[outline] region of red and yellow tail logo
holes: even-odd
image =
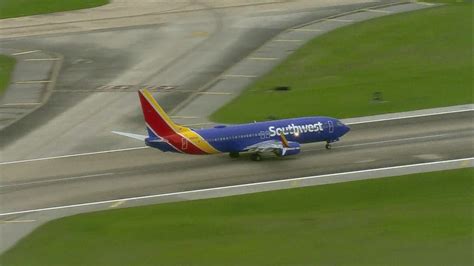
[[[156,101],[150,92],[144,89],[139,91],[139,96],[145,121],[149,131],[165,140],[175,149],[180,152],[191,154],[208,154],[216,153],[220,152],[212,146],[203,138],[192,129],[175,124]]]

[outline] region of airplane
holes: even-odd
[[[351,129],[335,118],[319,116],[277,120],[234,125],[218,125],[212,128],[195,129],[180,125],[174,123],[148,90],[142,89],[138,91],[148,136],[116,131],[111,131],[116,134],[144,141],[146,145],[160,150],[164,152],[174,152],[188,154],[209,154],[228,153],[231,158],[237,158],[242,152],[249,153],[252,160],[257,161],[262,161],[262,154],[274,154],[279,157],[283,157],[298,154],[301,150],[301,144],[316,142],[326,142],[325,149],[331,149],[331,143],[337,141]]]

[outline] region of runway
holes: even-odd
[[[2,204],[1,213],[122,198],[233,185],[297,177],[377,168],[425,162],[473,157],[474,126],[472,122],[472,111],[454,114],[353,125],[350,133],[330,151],[325,150],[322,143],[305,145],[301,154],[295,157],[277,158],[270,156],[260,163],[251,162],[247,156],[232,160],[227,155],[207,156],[193,156],[165,153],[152,149],[139,149],[127,151],[6,164],[0,166],[1,170],[5,177],[0,186]]]

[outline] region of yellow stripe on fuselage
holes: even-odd
[[[183,132],[179,133],[193,144],[205,152],[209,154],[219,153],[220,152],[207,142],[204,138],[194,131],[188,128],[186,128],[187,130]]]
[[[280,134],[281,140],[283,144],[284,147],[289,147],[289,144],[284,134]]]

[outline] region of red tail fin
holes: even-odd
[[[163,137],[175,134],[178,132],[180,127],[173,122],[165,112],[159,105],[151,94],[151,93],[144,89],[139,91],[139,96],[140,100],[145,121],[148,129],[158,136]]]
[[[220,152],[207,142],[204,138],[194,131],[186,127],[175,124],[159,105],[151,94],[151,93],[144,89],[139,91],[139,95],[144,117],[150,137],[159,137],[163,139],[177,151],[190,154],[204,154],[217,153]]]

